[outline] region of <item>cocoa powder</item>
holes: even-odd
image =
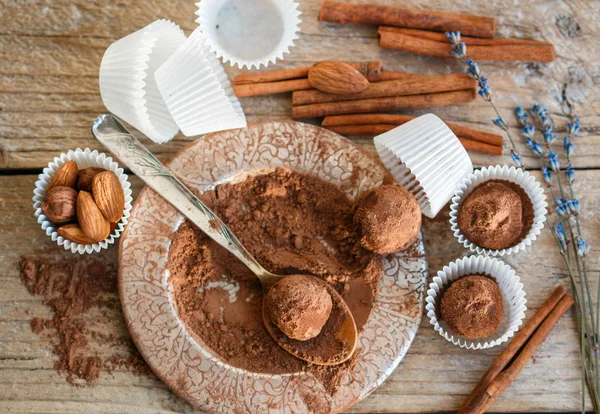
[[[354,203],[337,187],[318,178],[281,169],[277,169],[266,174],[248,178],[240,183],[221,185],[199,196],[233,230],[240,240],[266,269],[277,274],[311,274],[325,280],[343,296],[353,313],[359,330],[368,319],[381,270],[381,257],[361,247],[353,226]],[[279,374],[310,370],[319,378],[331,393],[335,390],[339,381],[339,372],[356,363],[356,356],[338,366],[327,367],[311,365],[290,355],[275,343],[264,328],[262,318],[262,289],[259,280],[238,260],[188,222],[184,222],[173,235],[169,254],[168,267],[176,304],[179,315],[198,339],[211,349],[215,355],[233,366],[256,372]]]
[[[35,259],[23,257],[20,263],[22,280],[30,293],[43,296],[43,304],[53,312],[52,319],[35,318],[31,319],[31,327],[34,333],[51,340],[53,344],[53,352],[58,358],[55,362],[55,368],[60,372],[66,373],[66,381],[75,386],[91,385],[97,381],[102,371],[126,370],[136,375],[151,375],[151,371],[145,363],[126,332],[118,298],[117,281],[117,273],[115,265],[85,257],[68,260],[64,259],[52,262],[44,259]],[[113,330],[124,332],[121,336],[104,333]]]

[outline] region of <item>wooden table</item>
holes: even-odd
[[[157,378],[139,378],[123,371],[103,376],[94,388],[73,388],[54,370],[51,343],[30,332],[30,318],[49,314],[39,298],[31,296],[19,279],[18,260],[22,255],[68,257],[47,238],[34,220],[31,199],[36,176],[53,157],[64,151],[81,147],[100,148],[90,134],[90,123],[105,110],[98,92],[98,67],[105,49],[114,41],[160,18],[169,18],[182,26],[188,35],[195,26],[193,1],[132,0],[128,1],[72,0],[44,0],[28,1],[4,0],[0,1],[0,263],[0,412],[193,412],[193,408],[173,395]],[[600,2],[576,0],[513,3],[509,1],[451,3],[440,0],[410,0],[401,3],[416,7],[498,16],[500,37],[520,37],[552,42],[556,45],[557,61],[548,65],[525,63],[482,63],[482,67],[493,88],[494,98],[515,136],[519,135],[512,112],[516,105],[531,106],[535,101],[546,106],[559,126],[563,126],[568,105],[575,105],[587,135],[577,140],[577,154],[574,165],[578,170],[575,190],[584,197],[582,216],[585,236],[593,246],[589,261],[592,281],[599,278],[600,214],[600,117]],[[369,397],[353,408],[351,412],[434,412],[456,410],[501,349],[475,352],[457,348],[437,335],[424,317],[419,333],[407,356],[391,377]],[[560,322],[513,385],[495,402],[494,411],[579,411],[580,404],[579,357],[574,317],[570,311]],[[463,70],[461,63],[381,49],[377,45],[376,28],[319,24],[317,18],[320,0],[303,0],[300,7],[303,21],[297,47],[276,68],[300,66],[326,59],[359,61],[381,59],[389,69],[426,74],[455,73]],[[529,252],[505,259],[520,275],[527,291],[529,318],[557,283],[568,286],[566,271],[547,228]],[[465,254],[450,232],[446,210],[434,220],[425,220],[424,233],[431,276],[447,263]],[[418,111],[414,114],[432,112],[449,121],[494,133],[492,109],[480,98],[470,104]],[[243,99],[243,106],[250,121],[290,118],[291,109],[290,94]],[[148,144],[163,161],[178,151],[192,139],[181,135],[166,145]],[[476,166],[510,163],[508,155],[501,158],[471,154]],[[536,166],[519,137],[519,149],[530,167]],[[370,138],[354,138],[358,144],[373,152]],[[101,254],[116,262],[116,246]],[[137,193],[141,187],[139,180],[131,178]],[[378,0],[382,3],[395,4],[394,0]],[[241,72],[228,67],[230,75]]]

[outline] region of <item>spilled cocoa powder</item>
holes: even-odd
[[[244,182],[221,185],[200,195],[201,199],[231,228],[246,247],[267,270],[279,274],[311,274],[326,281],[343,296],[352,311],[360,331],[369,316],[381,271],[381,257],[361,247],[353,225],[354,203],[337,187],[318,178],[281,169],[277,169],[266,174],[247,178]],[[178,312],[191,331],[219,357],[231,365],[254,372],[279,374],[306,371],[312,371],[330,392],[334,392],[339,382],[339,373],[356,363],[356,356],[338,366],[328,367],[311,365],[290,355],[275,343],[264,328],[262,320],[262,289],[259,280],[238,260],[188,222],[184,222],[173,235],[169,255],[168,266]]]
[[[31,319],[31,327],[34,333],[51,340],[53,344],[53,352],[58,358],[55,363],[55,368],[60,372],[65,373],[67,382],[75,386],[91,385],[97,381],[102,371],[110,373],[117,370],[125,370],[139,376],[144,376],[152,374],[125,330],[117,288],[117,271],[114,265],[85,257],[67,260],[50,261],[23,257],[20,263],[22,280],[31,294],[44,296],[43,304],[53,312],[52,319],[35,318]],[[106,334],[112,330],[117,331],[124,331],[124,335]]]

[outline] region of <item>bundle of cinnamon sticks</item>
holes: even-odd
[[[432,11],[368,4],[341,3],[330,1],[323,1],[318,21],[346,24],[345,23],[379,25],[380,46],[405,51],[437,57],[452,57],[448,40],[443,32],[461,32],[463,41],[467,44],[468,54],[471,58],[478,60],[551,62],[555,59],[554,46],[549,43],[515,39],[494,39],[495,33],[496,19],[492,17],[468,15],[446,12]]]
[[[563,287],[559,285],[533,316],[520,330],[488,369],[485,374],[471,394],[459,410],[458,414],[481,414],[487,411],[502,392],[509,387],[560,319],[573,305],[573,299],[568,295]]]
[[[350,64],[362,73],[371,82],[367,88],[358,93],[338,94],[328,93],[313,89],[308,79],[308,73],[311,67],[305,67],[275,71],[257,74],[239,75],[234,80],[234,91],[238,97],[243,97],[288,92],[292,92],[292,118],[298,119],[357,113],[365,113],[424,108],[465,103],[474,100],[476,96],[476,82],[465,74],[456,74],[422,77],[415,74],[385,71],[380,61]]]
[[[356,114],[354,115],[328,116],[323,119],[322,126],[342,135],[362,135],[375,136],[386,132],[415,118],[415,116],[395,114]],[[452,123],[446,123],[458,138],[466,150],[494,155],[502,155],[502,148],[503,140],[502,136],[475,130]]]

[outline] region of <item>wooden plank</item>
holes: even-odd
[[[118,371],[113,376],[103,373],[96,387],[74,388],[52,369],[54,359],[49,342],[31,332],[28,321],[35,316],[48,317],[48,311],[39,298],[30,295],[19,279],[17,264],[21,255],[72,257],[49,240],[34,219],[30,200],[36,176],[0,176],[0,246],[10,246],[0,257],[0,333],[0,405],[16,412],[76,412],[89,409],[105,412],[190,412],[190,407],[170,393],[157,378],[137,378],[126,372]],[[431,412],[455,410],[466,397],[500,350],[470,351],[455,347],[437,334],[424,316],[417,338],[399,367],[386,382],[369,397],[349,411],[354,412]],[[578,411],[580,390],[579,361],[574,316],[571,310],[560,322],[516,381],[494,405],[494,411]],[[528,303],[527,317],[531,316],[557,283],[569,286],[565,268],[558,255],[551,234],[546,228],[529,252],[504,259],[517,271],[525,286]],[[597,281],[600,276],[600,235],[596,230],[600,225],[600,217],[597,213],[600,202],[600,171],[579,171],[574,191],[584,194],[582,216],[585,236],[593,247],[590,257],[590,280]],[[431,277],[444,265],[468,253],[455,240],[449,228],[447,209],[434,220],[425,220],[423,228]],[[117,247],[113,246],[100,254],[108,260],[116,262]],[[124,334],[124,326],[118,323],[107,327],[109,333]],[[131,176],[136,195],[141,187],[140,180]]]
[[[78,147],[99,148],[89,133],[91,121],[105,110],[99,96],[97,81],[98,66],[105,49],[111,42],[159,18],[168,18],[180,24],[188,34],[195,26],[194,3],[185,1],[167,3],[156,0],[108,4],[99,0],[53,1],[41,0],[24,5],[18,2],[3,2],[0,6],[0,169],[41,168],[62,151]],[[599,99],[600,91],[594,84],[597,62],[590,58],[590,50],[600,50],[600,37],[594,2],[579,1],[572,7],[563,0],[548,5],[529,1],[514,8],[509,0],[487,3],[467,4],[442,2],[434,0],[411,0],[402,5],[409,7],[426,8],[495,16],[501,9],[502,17],[498,30],[501,37],[516,37],[547,41],[555,43],[558,61],[549,65],[518,63],[485,63],[482,67],[493,88],[497,105],[512,126],[516,126],[511,111],[517,105],[530,106],[537,101],[546,106],[555,117],[559,126],[563,125],[567,99],[571,102],[581,101],[588,104],[578,110],[589,136],[579,139],[575,166],[579,168],[600,168],[600,120],[595,102]],[[461,62],[431,58],[378,48],[376,28],[368,26],[325,24],[317,22],[320,0],[304,0],[299,7],[303,14],[302,32],[291,54],[271,68],[295,67],[326,59],[353,60],[382,60],[388,69],[425,74],[441,74],[463,71]],[[417,115],[431,111],[445,120],[492,132],[497,132],[489,121],[495,116],[490,106],[479,98],[471,104],[410,112]],[[242,99],[242,103],[250,121],[265,119],[288,119],[291,114],[291,95]],[[152,150],[164,161],[193,139],[180,134],[170,143],[152,146]],[[473,153],[473,161],[477,166],[511,162],[508,156],[496,157]],[[518,138],[518,148],[531,168],[540,165],[529,156],[522,140]],[[232,76],[243,71],[226,66]],[[377,0],[382,4],[394,4],[394,0]],[[518,128],[511,128],[513,135],[518,136]]]

